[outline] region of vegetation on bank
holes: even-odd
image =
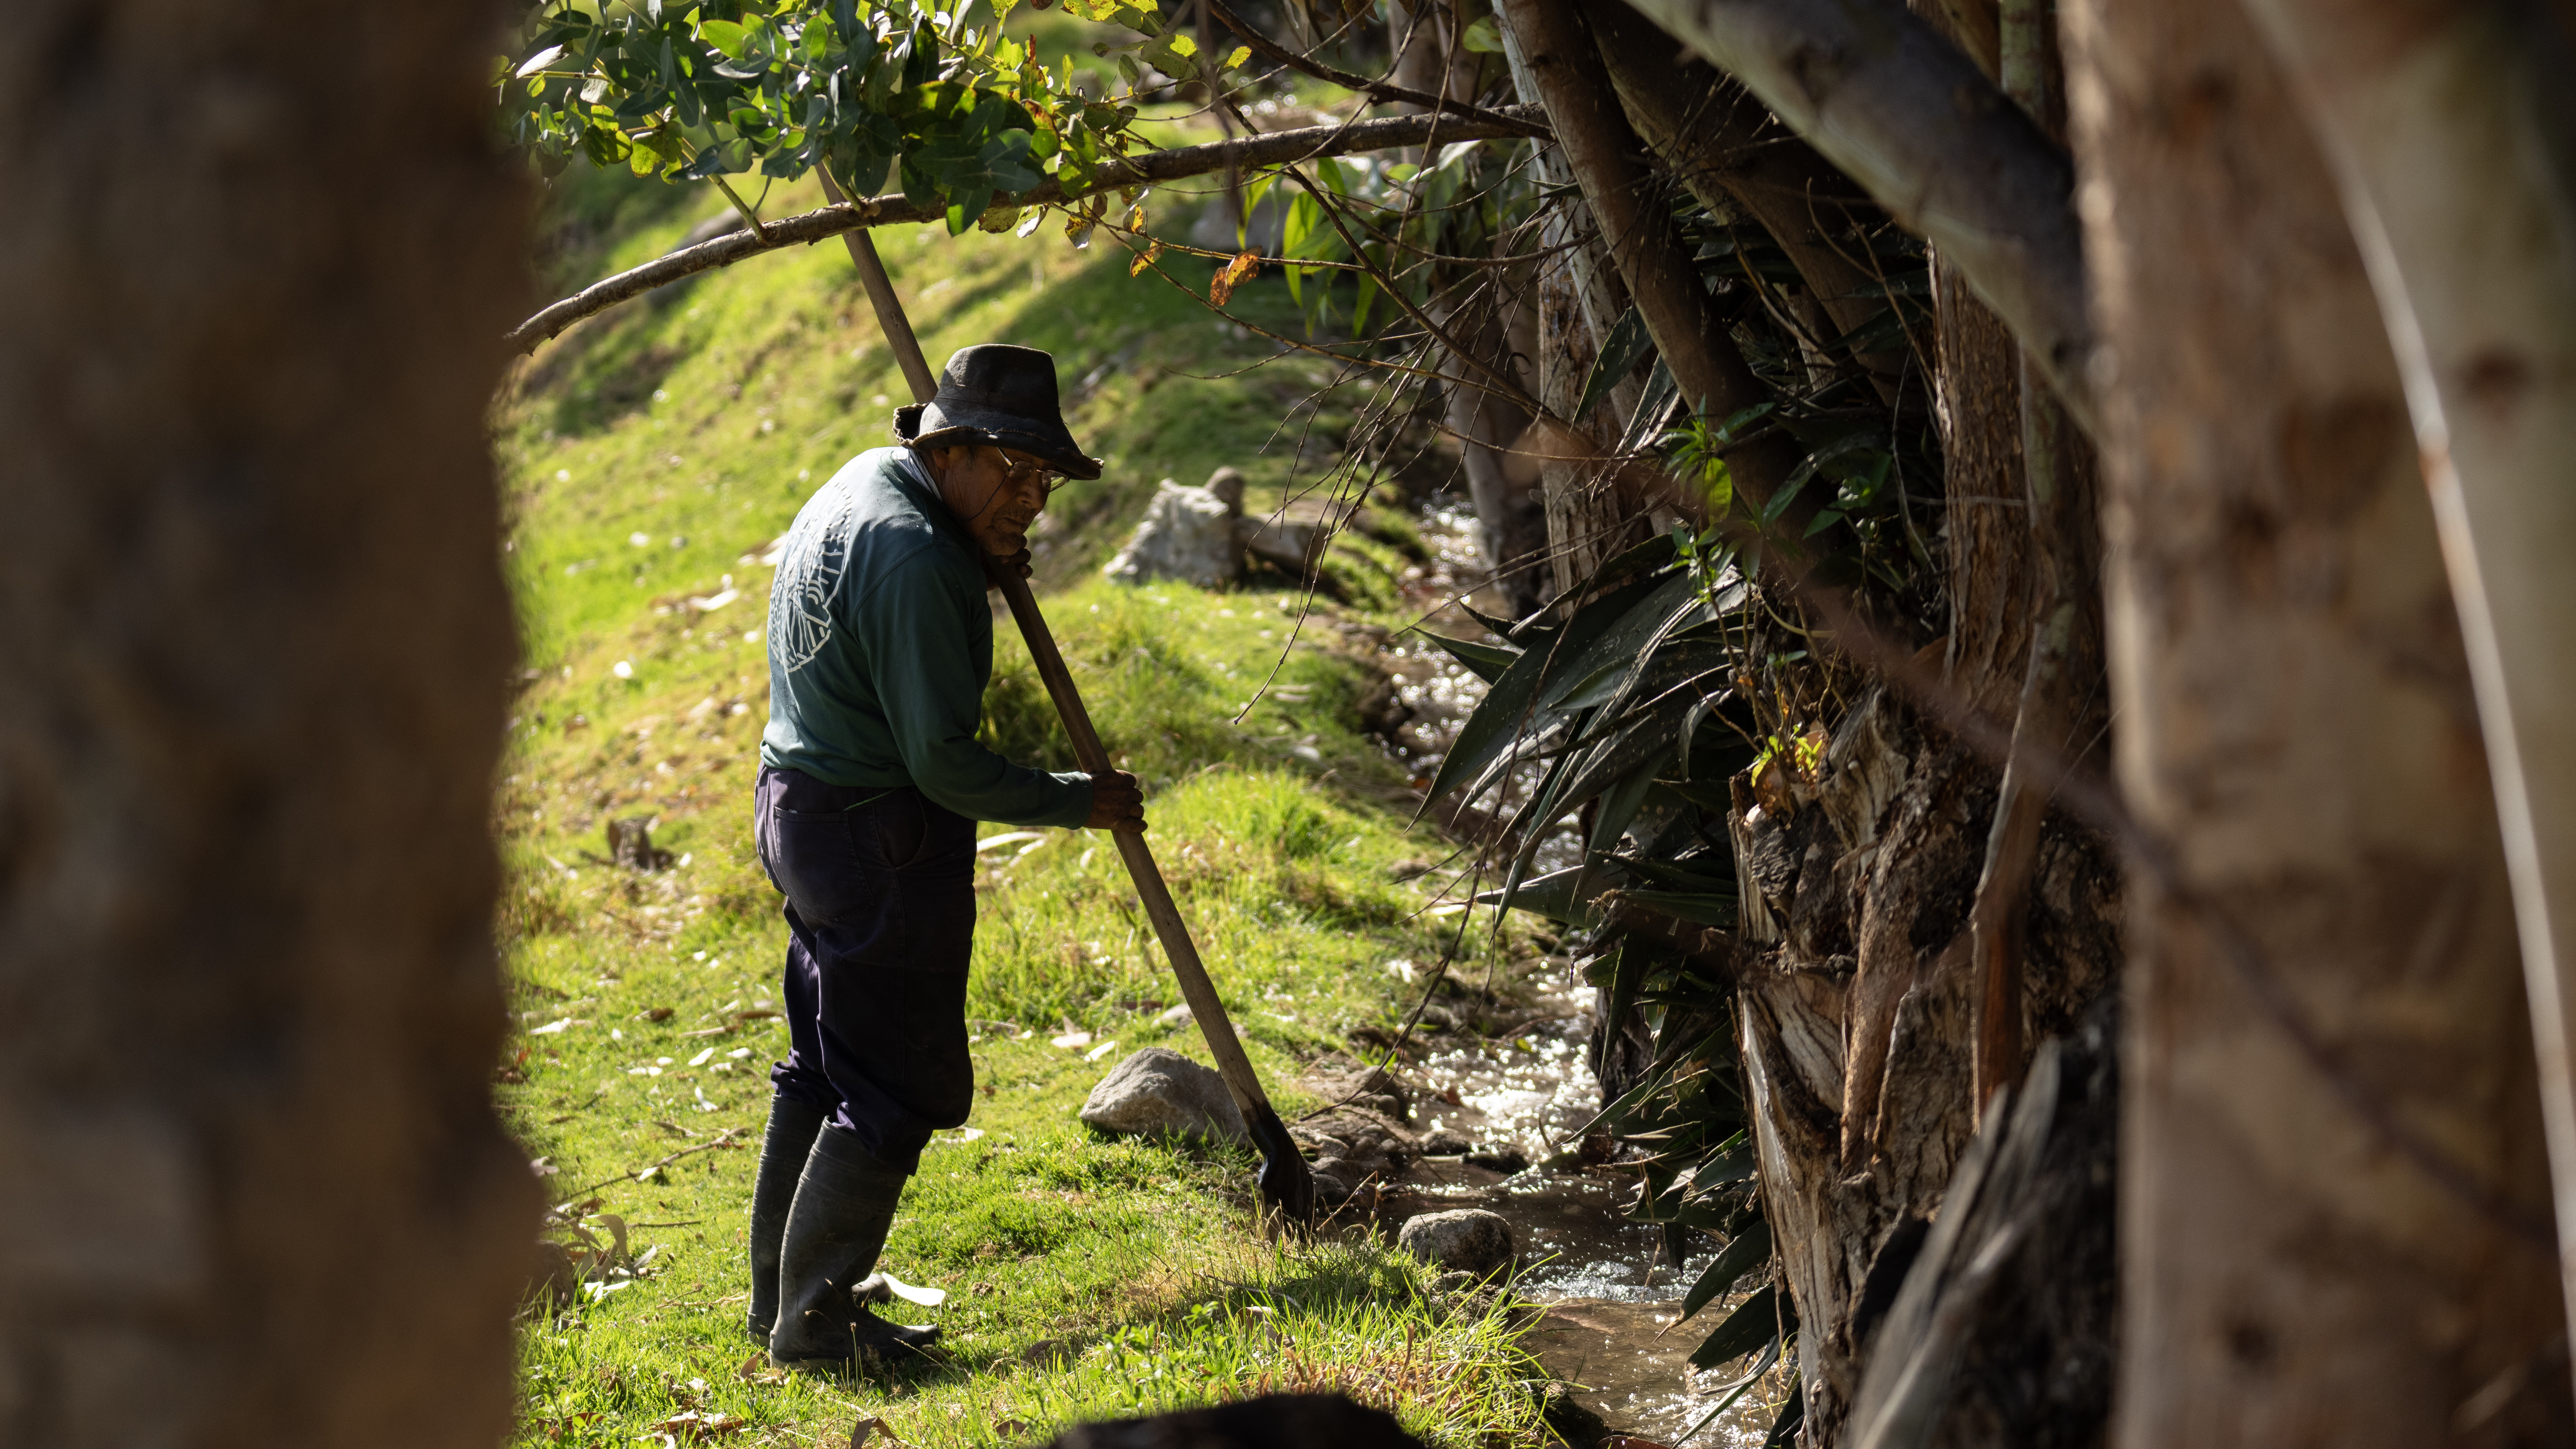
[[[1496,1313],[1441,1301],[1412,1262],[1364,1238],[1293,1248],[1261,1243],[1250,1215],[1250,1156],[1096,1138],[1072,1119],[1089,1086],[1131,1049],[1160,1044],[1203,1057],[1194,1030],[1157,1020],[1176,996],[1104,839],[987,825],[972,1003],[979,1091],[972,1123],[931,1147],[894,1231],[887,1269],[945,1289],[950,1358],[844,1382],[780,1378],[743,1336],[744,1221],[781,1027],[773,1014],[784,931],[749,840],[749,800],[766,706],[764,553],[810,490],[853,452],[879,444],[899,381],[842,256],[822,249],[734,269],[602,318],[531,360],[495,418],[514,520],[507,545],[526,622],[527,666],[498,804],[511,873],[505,934],[518,1017],[501,1098],[595,1280],[524,1327],[522,1443],[844,1443],[862,1417],[911,1445],[1024,1443],[1062,1423],[1286,1388],[1342,1387],[1442,1444],[1527,1441],[1538,1434],[1533,1365]],[[1258,509],[1298,484],[1275,437],[1283,413],[1329,445],[1349,416],[1335,402],[1298,414],[1320,375],[1248,337],[1115,252],[926,232],[885,238],[886,257],[935,358],[971,340],[1016,340],[1056,352],[1075,435],[1110,460],[1106,478],[1059,494],[1041,595],[1105,737],[1149,783],[1153,841],[1259,1067],[1293,1112],[1300,1064],[1410,1006],[1389,961],[1434,959],[1460,922],[1439,900],[1443,846],[1381,806],[1402,775],[1357,728],[1352,703],[1371,681],[1364,628],[1392,621],[1278,592],[1114,587],[1095,574],[1158,478],[1242,467]],[[717,203],[660,210],[667,188],[577,177],[558,213],[584,267],[664,250]],[[1043,695],[1006,620],[998,633],[987,730],[1006,751],[1063,765]],[[639,870],[607,860],[609,821],[648,818],[663,868]],[[1479,970],[1536,952],[1474,930],[1457,949]],[[1384,572],[1402,559],[1343,552],[1338,567]],[[1164,268],[1203,292],[1207,265],[1172,259]]]

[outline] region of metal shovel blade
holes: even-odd
[[[1245,1115],[1249,1132],[1264,1161],[1257,1178],[1259,1193],[1266,1207],[1297,1228],[1311,1228],[1315,1219],[1315,1187],[1309,1168],[1281,1118],[1265,1101]]]

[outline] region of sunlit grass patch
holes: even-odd
[[[1130,1050],[1159,1044],[1205,1060],[1197,1029],[1157,1019],[1178,993],[1106,837],[1053,830],[985,852],[970,1002],[978,1087],[968,1131],[943,1134],[910,1187],[887,1252],[892,1272],[947,1289],[948,1359],[842,1383],[772,1375],[744,1334],[747,1204],[783,1027],[774,1013],[785,930],[749,837],[758,737],[767,715],[764,548],[830,471],[883,434],[902,387],[843,258],[826,246],[760,259],[603,318],[535,357],[494,421],[514,514],[508,542],[529,654],[495,811],[509,875],[500,922],[518,1025],[501,1068],[503,1110],[566,1216],[625,1226],[630,1273],[528,1317],[521,1332],[522,1444],[845,1445],[854,1419],[878,1415],[915,1447],[1028,1442],[1067,1422],[1297,1387],[1342,1387],[1446,1445],[1527,1443],[1536,1420],[1508,1323],[1425,1297],[1418,1268],[1372,1243],[1264,1244],[1252,1221],[1248,1151],[1100,1139],[1073,1120],[1089,1088]],[[1292,1114],[1305,1062],[1410,1005],[1389,960],[1438,954],[1430,897],[1393,867],[1445,849],[1384,808],[1403,778],[1356,722],[1353,705],[1373,683],[1366,607],[1409,558],[1394,514],[1327,562],[1349,604],[1312,610],[1293,590],[1111,586],[1095,574],[1161,476],[1196,482],[1221,462],[1247,470],[1256,512],[1312,481],[1263,441],[1311,432],[1324,454],[1351,414],[1346,400],[1302,412],[1322,365],[1284,357],[1103,248],[917,233],[879,239],[934,358],[974,340],[1014,341],[1055,351],[1076,436],[1110,460],[1109,477],[1059,494],[1040,567],[1043,602],[1103,737],[1149,787],[1150,840],[1257,1067]],[[1013,759],[1074,767],[1053,709],[1006,617],[998,621],[985,738]],[[654,256],[716,205],[603,201],[579,254],[603,269]],[[668,867],[641,872],[606,861],[605,825],[648,817]],[[1469,969],[1534,953],[1476,932],[1459,947]],[[1238,295],[1295,327],[1269,280]],[[782,187],[770,213],[814,199]],[[1091,1042],[1052,1047],[1066,1024]]]

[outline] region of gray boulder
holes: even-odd
[[[1164,478],[1129,543],[1103,568],[1107,577],[1129,583],[1145,583],[1164,578],[1214,589],[1236,581],[1243,570],[1239,487],[1229,499],[1207,488],[1186,487]]]
[[[1469,1273],[1482,1277],[1510,1266],[1516,1254],[1516,1243],[1510,1224],[1498,1214],[1481,1209],[1464,1209],[1418,1215],[1408,1220],[1399,1231],[1399,1245],[1427,1263],[1446,1270]]]
[[[1239,1111],[1218,1072],[1166,1048],[1148,1047],[1122,1060],[1090,1093],[1078,1115],[1086,1125],[1109,1132],[1177,1135],[1239,1142],[1249,1137]]]

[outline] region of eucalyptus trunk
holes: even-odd
[[[2512,879],[2551,1140],[2561,1241],[2576,1235],[2576,802],[2576,480],[2576,111],[2567,98],[2576,50],[2566,7],[2376,5],[2323,7],[2303,0],[2248,0],[2298,84],[2334,169],[2400,365],[2468,646]]]
[[[2232,0],[2082,1],[2067,11],[2071,100],[2107,364],[2104,528],[2119,779],[2144,836],[2132,879],[2121,1207],[2124,1272],[2119,1446],[2533,1444],[2566,1442],[2569,1409],[2544,1153],[2509,893],[2469,675],[2394,359],[2325,166],[2259,40]]]
[[[0,679],[0,1139],[9,1157],[0,1270],[0,1441],[41,1446],[491,1446],[512,1412],[510,1311],[529,1269],[539,1195],[488,1098],[505,1022],[491,926],[500,873],[487,820],[514,648],[484,412],[506,355],[498,339],[524,304],[522,203],[490,147],[491,20],[481,6],[29,0],[0,37],[0,288],[12,301],[0,342]]]

